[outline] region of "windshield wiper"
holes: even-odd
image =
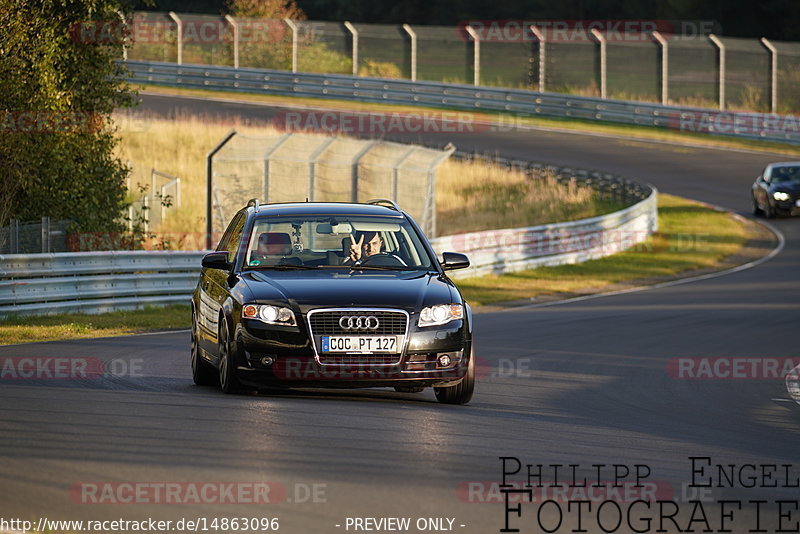
[[[310,270],[319,268],[316,266],[300,265],[288,264],[282,264],[277,265],[267,265],[249,266],[248,269],[255,270]]]
[[[425,270],[420,267],[414,267],[406,266],[402,267],[398,266],[397,267],[389,266],[370,266],[354,265],[348,267],[352,270],[372,270],[395,271],[410,271]]]

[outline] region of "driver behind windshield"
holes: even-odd
[[[379,233],[375,231],[367,231],[363,232],[355,232],[358,237],[357,242],[351,233],[350,237],[351,243],[348,259],[343,263],[348,264],[353,264],[359,261],[363,258],[379,254],[381,253],[382,243]]]

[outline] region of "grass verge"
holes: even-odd
[[[492,275],[458,280],[458,284],[468,301],[479,306],[500,304],[504,306],[526,304],[536,301],[558,300],[574,296],[655,283],[672,279],[719,270],[765,255],[771,248],[771,234],[760,225],[729,213],[717,211],[703,204],[670,195],[659,193],[659,231],[645,243],[611,256],[578,264],[541,268],[503,275]]]
[[[669,130],[646,126],[624,125],[606,122],[526,116],[507,113],[473,113],[459,110],[460,114],[469,115],[476,121],[488,121],[500,123],[499,129],[509,131],[517,127],[535,127],[574,131],[580,133],[600,133],[642,140],[663,141],[701,147],[718,147],[749,150],[789,155],[800,155],[800,147],[790,144],[753,140],[748,140],[718,137],[707,134]],[[420,106],[408,106],[301,97],[276,96],[252,93],[236,93],[221,91],[176,88],[160,86],[140,86],[139,89],[146,93],[182,96],[194,96],[246,101],[258,103],[316,107],[341,110],[410,113],[428,110],[439,110],[447,108]]]
[[[760,225],[725,212],[719,212],[702,204],[665,194],[659,194],[659,232],[645,244],[612,256],[579,264],[545,268],[504,275],[459,280],[458,284],[468,301],[488,312],[500,303],[504,305],[527,304],[533,299],[549,300],[625,287],[655,283],[670,279],[723,269],[765,255],[772,247],[772,235]],[[167,308],[154,308],[97,315],[75,314],[44,317],[18,317],[0,321],[0,344],[112,336],[176,328],[188,328],[190,324],[190,306],[172,306]]]
[[[9,317],[0,321],[0,344],[8,344],[73,339],[119,336],[162,330],[189,328],[191,323],[191,309],[188,304],[163,307],[149,307],[141,310],[119,311],[93,315],[80,313],[43,316]]]

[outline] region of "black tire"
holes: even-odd
[[[770,219],[776,218],[775,217],[775,211],[773,207],[770,204],[769,200],[767,200],[764,210],[765,218]]]
[[[764,211],[758,206],[757,200],[753,196],[752,203],[752,214],[755,216],[760,216],[764,215]]]
[[[228,337],[228,332],[227,323],[224,317],[220,317],[219,326],[219,365],[218,369],[219,383],[222,391],[227,394],[240,393],[243,388],[236,375],[235,371],[236,365],[234,361],[234,355],[231,349],[233,344]]]
[[[460,383],[455,386],[445,387],[434,387],[434,392],[437,399],[440,403],[447,404],[465,404],[469,402],[473,396],[475,381],[474,355],[471,349],[467,373]]]
[[[193,380],[196,385],[216,385],[218,382],[218,377],[213,367],[201,357],[200,352],[196,319],[193,313],[192,317],[191,342],[191,362],[192,376]]]
[[[420,393],[426,388],[422,386],[395,386],[394,388],[396,392],[403,393]]]

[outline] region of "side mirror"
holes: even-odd
[[[222,251],[217,252],[213,252],[205,255],[202,259],[202,267],[206,268],[223,270],[227,271],[231,269],[231,265],[228,261],[228,252]]]
[[[443,257],[442,268],[446,271],[466,268],[470,266],[470,262],[467,256],[461,253],[449,252],[444,252]]]
[[[770,182],[770,178],[767,176],[765,175],[762,177],[764,182],[768,183]]]

